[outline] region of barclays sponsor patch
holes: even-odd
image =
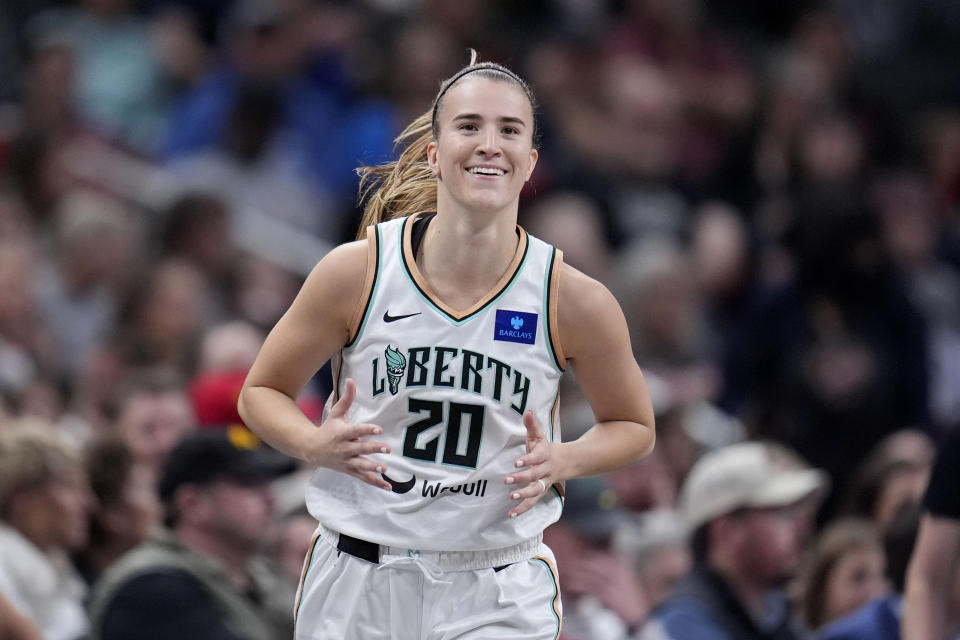
[[[494,340],[505,341],[526,344],[535,344],[538,318],[537,313],[531,313],[498,309],[496,312]]]

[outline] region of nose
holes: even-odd
[[[495,156],[500,154],[499,141],[496,128],[494,127],[485,127],[479,141],[478,152],[484,155],[491,156]]]

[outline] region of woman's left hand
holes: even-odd
[[[527,434],[526,447],[527,453],[514,463],[518,470],[505,478],[505,485],[520,485],[527,483],[525,487],[511,491],[510,498],[521,501],[509,511],[508,517],[515,517],[531,509],[549,490],[552,484],[560,479],[554,476],[555,471],[554,444],[548,439],[531,411],[527,410],[522,417]]]

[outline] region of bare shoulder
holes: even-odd
[[[558,324],[564,351],[569,358],[576,359],[581,343],[587,340],[594,341],[607,337],[614,338],[622,338],[627,329],[620,305],[607,287],[595,279],[564,263],[560,271],[558,285]]]
[[[307,278],[291,309],[303,311],[310,315],[321,313],[330,320],[334,318],[346,328],[363,293],[368,266],[368,242],[363,239],[338,246],[332,250],[318,262]]]

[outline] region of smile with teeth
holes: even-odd
[[[471,167],[467,169],[467,171],[474,174],[489,175],[501,176],[506,173],[501,169],[493,167]]]

